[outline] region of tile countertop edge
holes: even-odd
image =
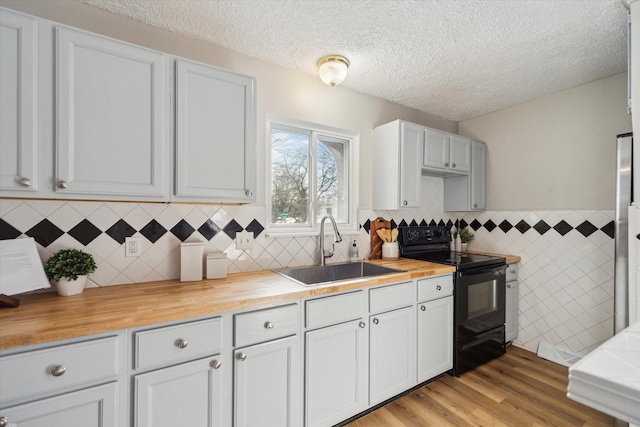
[[[454,272],[454,267],[427,262],[401,259],[396,261],[375,260],[369,262],[403,270],[404,272],[311,287],[305,287],[268,270],[256,272],[231,274],[225,279],[205,280],[194,282],[164,281],[86,289],[82,294],[62,298],[53,292],[20,295],[21,307],[0,309],[0,351],[143,326],[182,320],[247,308],[269,305],[309,297],[317,296]]]

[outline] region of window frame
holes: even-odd
[[[342,234],[352,234],[358,232],[358,210],[359,146],[359,134],[356,132],[327,126],[286,117],[268,114],[266,130],[266,180],[265,184],[266,228],[265,232],[268,237],[289,236],[314,236],[319,235],[320,225],[316,217],[318,205],[317,194],[317,160],[316,156],[318,135],[347,141],[346,148],[347,165],[348,213],[349,223],[339,223],[338,228]],[[272,211],[272,192],[271,188],[272,172],[272,156],[271,137],[273,128],[292,131],[310,135],[310,152],[309,160],[313,164],[309,176],[309,181],[310,194],[308,222],[304,224],[291,224],[283,225],[271,223]],[[325,227],[325,233],[332,232],[331,227]]]

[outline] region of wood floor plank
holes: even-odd
[[[567,398],[568,368],[540,358],[535,353],[511,345],[503,356],[464,374],[460,377],[444,376],[350,423],[347,427],[383,427],[472,426],[503,427],[508,426],[551,427],[577,426],[590,427],[610,427],[613,423],[612,417]]]

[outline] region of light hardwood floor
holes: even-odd
[[[613,426],[613,418],[567,398],[568,368],[540,358],[536,354],[511,345],[505,355],[456,378],[447,375],[388,404],[371,413],[348,424],[347,427],[466,426]]]

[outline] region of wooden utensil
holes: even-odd
[[[398,233],[399,233],[397,228],[392,230],[391,231],[391,242],[395,242],[397,241]]]

